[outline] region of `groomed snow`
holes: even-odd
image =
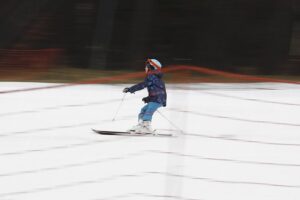
[[[181,199],[188,200],[300,200],[300,85],[271,83],[233,84],[167,84],[168,98],[168,105],[155,114],[152,125],[162,133],[174,133],[177,137],[131,137],[98,135],[92,132],[91,128],[123,131],[136,124],[138,112],[143,105],[141,98],[147,95],[145,91],[126,95],[115,120],[112,121],[123,96],[122,89],[129,85],[82,85],[14,93],[0,94],[0,200],[50,200],[57,199],[90,200],[114,199],[143,200]],[[47,83],[26,83],[0,82],[0,91],[5,91],[54,85]]]

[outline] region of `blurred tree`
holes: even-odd
[[[298,52],[297,13],[298,0],[200,0],[163,0],[123,0],[28,0],[24,1],[12,0],[6,2],[1,2],[0,13],[0,48],[58,48],[63,49],[65,53],[62,62],[68,65],[82,67],[91,67],[105,69],[140,69],[146,57],[155,57],[159,59],[165,64],[187,64],[200,65],[232,71],[241,71],[245,68],[253,67],[259,73],[270,74],[280,72],[290,56]]]

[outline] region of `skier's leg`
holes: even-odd
[[[141,110],[138,116],[138,121],[143,120],[143,116],[144,116],[146,111],[147,111],[149,105],[147,103]]]
[[[148,104],[144,106],[141,110],[138,116],[138,124],[134,126],[127,131],[131,132],[140,132],[138,131],[142,128],[143,120],[144,119],[142,119],[148,107]]]
[[[142,118],[143,122],[142,127],[142,129],[140,129],[141,134],[142,133],[153,133],[153,131],[151,127],[151,125],[152,117],[154,113],[158,108],[162,106],[161,104],[153,102],[149,102],[148,105],[148,106]]]
[[[150,102],[147,104],[147,108],[146,106],[144,107],[145,109],[144,113],[142,117],[143,121],[152,121],[152,118],[155,111],[162,106],[161,104],[154,102]]]

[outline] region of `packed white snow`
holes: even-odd
[[[124,95],[121,90],[128,85],[79,85],[57,88],[0,94],[0,200],[39,200],[70,199],[74,200],[129,199],[146,200],[150,199],[219,200],[300,200],[300,85],[274,83],[216,84],[201,84],[167,84],[168,99],[167,108],[160,108],[153,118],[152,127],[161,133],[173,133],[174,137],[139,136],[135,137],[98,135],[92,132],[91,128],[106,130],[124,131],[137,123],[137,116],[143,104],[142,97],[147,96],[146,90]],[[5,91],[54,85],[47,83],[28,83],[0,82],[0,91]]]

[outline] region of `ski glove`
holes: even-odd
[[[145,97],[141,100],[145,103],[149,103],[150,101],[150,97]]]
[[[127,87],[123,89],[123,93],[125,93],[129,92],[129,88]]]

